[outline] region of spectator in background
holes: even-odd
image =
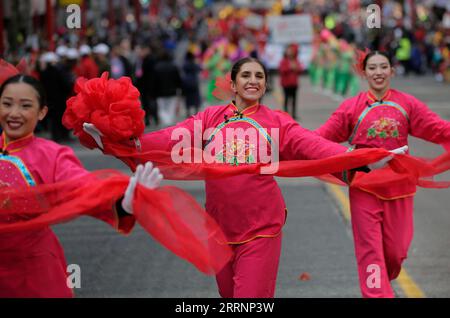
[[[296,113],[297,93],[299,82],[298,78],[302,71],[302,67],[300,63],[297,58],[297,47],[293,45],[289,45],[285,51],[284,56],[279,65],[279,70],[281,85],[283,87],[284,95],[284,111],[288,112],[295,120],[297,118]],[[289,112],[288,107],[288,103],[290,99],[291,102],[292,110],[293,111]]]
[[[58,58],[59,63],[60,62],[64,62],[65,58],[66,59],[68,47],[64,45],[61,45],[57,47],[55,52]]]
[[[138,47],[137,58],[135,76],[135,80],[136,86],[140,92],[143,109],[145,110],[145,122],[146,126],[150,125],[150,120],[153,119],[153,124],[158,125],[159,122],[156,99],[154,89],[153,81],[155,80],[154,71],[156,60],[150,46],[146,45]]]
[[[111,72],[111,66],[110,64],[108,55],[110,50],[108,46],[107,45],[103,43],[99,43],[93,48],[94,58],[95,61],[98,67],[98,71],[100,75],[104,72]]]
[[[67,50],[66,59],[62,61],[66,71],[67,71],[67,75],[72,83],[72,89],[75,82],[77,76],[76,71],[78,67],[79,59],[80,58],[79,51],[75,48],[70,48]],[[71,89],[71,93],[75,93],[72,91]]]
[[[412,70],[418,75],[422,75],[424,72],[423,67],[424,69],[424,64],[425,60],[424,53],[425,49],[423,44],[421,42],[415,41],[412,46],[411,53],[410,65]]]
[[[69,139],[69,132],[62,124],[62,119],[66,106],[66,101],[69,97],[71,95],[74,83],[74,78],[71,72],[70,65],[66,60],[62,60],[55,54],[51,52],[47,52],[42,55],[40,61],[40,76],[41,82],[47,95],[47,105],[49,109],[49,120],[51,136],[52,140],[57,142],[68,141]],[[60,49],[60,54],[63,52]]]
[[[175,64],[171,55],[167,50],[162,50],[160,59],[155,66],[153,76],[155,80],[153,80],[153,90],[156,97],[159,117],[160,121],[163,126],[169,126],[175,123],[178,99],[181,87],[181,79],[179,70]]]
[[[129,61],[123,54],[121,45],[115,45],[112,50],[111,53],[111,78],[117,79],[123,76],[126,76],[131,77],[132,75],[132,67],[130,62]]]
[[[200,110],[201,101],[199,75],[202,69],[195,61],[195,57],[191,52],[187,52],[185,57],[185,61],[182,68],[182,91],[185,98],[186,117],[190,117],[191,115],[195,114]]]
[[[84,77],[88,79],[91,79],[99,76],[99,69],[93,58],[91,56],[91,49],[87,44],[86,46],[85,44],[80,46],[79,51],[81,58],[79,63],[75,71],[77,77]]]
[[[411,41],[407,34],[404,31],[399,41],[399,44],[396,50],[396,58],[398,62],[402,65],[403,69],[403,73],[406,77],[409,73],[411,68],[411,54],[412,48]]]

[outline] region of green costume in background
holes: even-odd
[[[206,66],[209,72],[210,80],[207,87],[207,95],[206,93],[207,102],[211,105],[216,104],[219,100],[214,97],[212,93],[215,88],[215,83],[217,78],[224,77],[227,72],[231,69],[231,64],[229,60],[225,59],[222,55],[220,51],[217,51],[211,58],[207,63]]]
[[[356,96],[360,91],[360,80],[358,76],[352,73],[350,78],[349,85],[349,92],[350,96]]]
[[[351,67],[353,56],[352,51],[345,51],[340,53],[340,60],[338,68],[338,75],[336,79],[336,93],[342,96],[346,95],[348,90],[352,74],[351,71]]]

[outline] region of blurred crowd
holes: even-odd
[[[50,132],[54,141],[70,141],[70,134],[60,122],[64,113],[66,100],[74,94],[74,88],[77,78],[82,77],[89,79],[100,76],[107,71],[110,78],[130,77],[140,92],[142,106],[146,113],[145,122],[147,126],[168,126],[174,124],[178,116],[189,116],[199,111],[207,102],[209,105],[220,102],[212,95],[216,78],[224,76],[230,71],[232,63],[240,58],[251,54],[257,56],[255,34],[251,29],[239,27],[248,10],[244,9],[236,11],[230,6],[221,7],[218,11],[215,7],[204,5],[198,8],[193,1],[178,1],[175,6],[169,1],[160,4],[157,16],[142,23],[141,28],[133,32],[132,27],[127,26],[118,28],[114,33],[81,37],[75,33],[62,34],[58,37],[55,51],[45,50],[45,44],[40,45],[40,49],[26,48],[6,53],[6,59],[14,64],[25,58],[28,68],[28,72],[41,80],[46,90],[50,112],[46,120],[39,125],[38,130]],[[201,80],[209,82],[208,88],[202,93]]]
[[[331,33],[330,41],[324,41],[332,46],[338,55],[346,51],[347,45],[362,49],[367,48],[374,50],[388,51],[396,64],[397,74],[404,75],[414,74],[418,75],[433,74],[437,82],[450,81],[450,1],[432,1],[396,1],[392,0],[378,1],[348,1],[327,1],[326,5],[312,8],[317,36],[316,46],[321,31],[328,29]],[[382,4],[380,15],[381,27],[368,28],[367,23],[372,11],[367,12],[367,5],[375,3]],[[345,48],[341,51],[337,46]],[[366,3],[365,7],[360,3]],[[340,60],[339,56],[336,60]]]

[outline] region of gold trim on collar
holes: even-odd
[[[7,143],[6,140],[6,136],[4,131],[2,132],[3,144],[3,149],[6,149],[12,145],[13,145],[20,142],[25,140],[34,136],[34,134],[33,132],[21,138],[11,141]],[[21,149],[24,147],[20,148]]]
[[[239,113],[247,116],[252,114],[256,113],[259,108],[260,104],[258,103],[256,103],[253,105],[246,107],[244,110],[240,111],[234,103],[234,101],[230,103],[230,107],[234,112],[235,110],[239,111]],[[255,106],[256,108],[255,110],[251,110],[251,113],[250,111],[249,113],[250,109],[254,108]]]
[[[367,98],[372,101],[375,102],[382,100],[380,101],[387,101],[391,94],[391,89],[389,88],[385,93],[382,98],[378,100],[374,94],[369,90],[367,92]]]

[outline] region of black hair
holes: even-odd
[[[391,68],[393,66],[392,59],[391,55],[387,52],[383,51],[379,51],[375,50],[376,51],[372,51],[367,54],[363,61],[363,70],[365,70],[367,65],[368,60],[373,56],[377,55],[381,55],[385,57],[388,61]]]
[[[195,57],[193,53],[189,51],[188,51],[185,56],[185,59],[189,61],[194,61]]]
[[[255,58],[251,57],[246,57],[239,60],[232,66],[231,73],[231,79],[234,83],[235,82],[237,75],[244,64],[252,62],[258,63],[263,69],[265,77],[267,84],[268,78],[268,73],[266,68],[264,64],[259,60]]]
[[[28,75],[18,74],[9,78],[1,85],[0,90],[0,97],[1,97],[7,85],[11,84],[20,83],[25,83],[33,87],[36,92],[38,96],[39,108],[42,109],[45,105],[46,107],[46,95],[45,90],[43,86],[40,81],[39,81],[33,77],[32,77]]]

